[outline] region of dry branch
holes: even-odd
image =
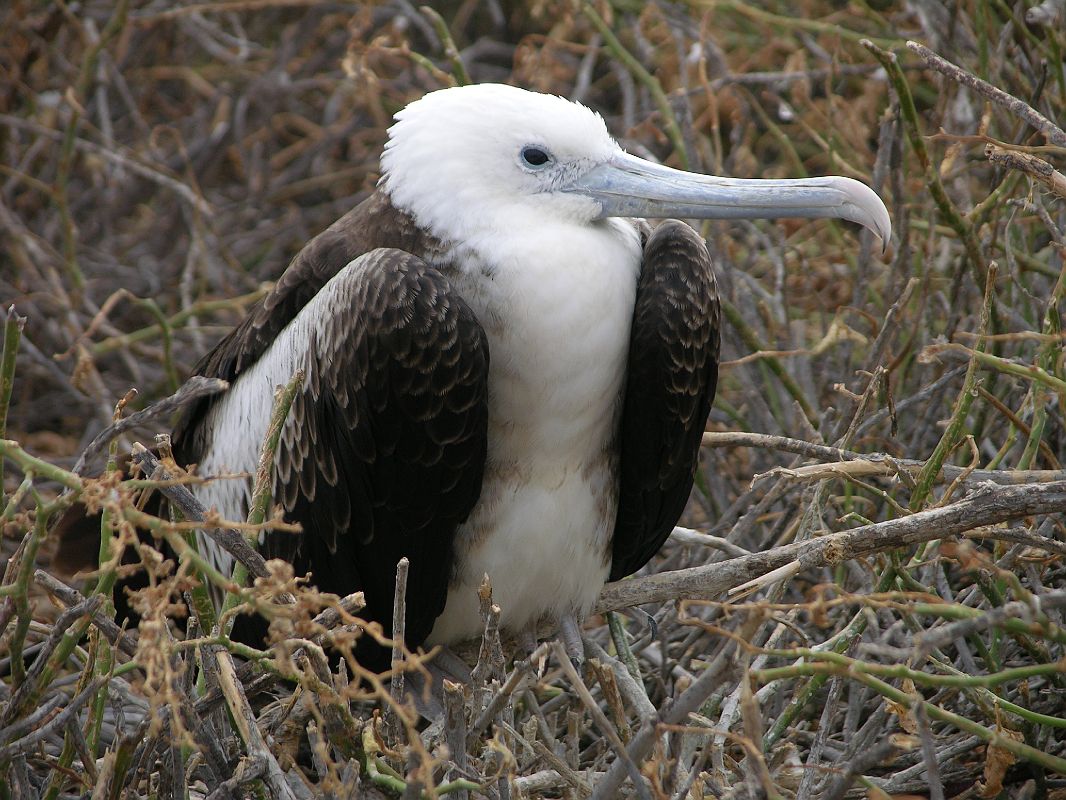
[[[717,597],[732,588],[793,564],[807,568],[832,565],[881,551],[953,536],[978,527],[991,525],[1028,516],[1066,512],[1066,480],[1052,483],[1015,486],[983,485],[956,503],[844,532],[829,534],[815,539],[717,563],[611,583],[604,587],[594,608],[597,613],[653,602],[665,602],[680,599],[708,599]]]
[[[107,639],[110,643],[132,658],[136,656],[137,640],[137,632],[124,630],[117,625],[106,608],[99,608],[93,613],[92,622]],[[83,603],[87,600],[81,593],[38,568],[34,573],[34,580],[48,592],[69,608]]]
[[[215,648],[214,657],[217,663],[221,690],[231,714],[233,722],[240,735],[249,759],[261,766],[264,783],[268,786],[272,797],[282,800],[296,800],[274,755],[260,733],[256,717],[249,704],[243,686],[237,678],[231,655],[222,648]]]
[[[926,462],[914,459],[898,458],[882,453],[861,453],[814,443],[788,437],[744,432],[705,432],[703,436],[703,445],[713,447],[742,446],[764,448],[788,452],[829,462],[827,466],[815,465],[792,468],[777,467],[767,472],[753,476],[753,481],[770,476],[783,475],[804,479],[815,479],[828,477],[834,474],[860,476],[884,475],[897,476],[902,468],[911,474],[920,471]],[[990,470],[972,469],[944,464],[938,473],[942,481],[951,481],[962,478],[969,483],[989,482],[1007,485],[1061,481],[1066,480],[1066,470]]]
[[[1049,119],[1026,103],[953,64],[918,42],[908,41],[906,46],[929,66],[955,81],[972,89],[976,92],[1009,110],[1012,114],[1024,120],[1042,133],[1050,143],[1060,146],[1066,146],[1066,133]]]
[[[1066,199],[1066,175],[1058,171],[1048,162],[1036,156],[1026,153],[1007,149],[990,144],[985,148],[985,154],[989,161],[1026,174],[1046,187],[1061,198]]]
[[[131,429],[168,416],[177,410],[200,398],[212,395],[227,389],[229,384],[225,381],[197,376],[192,376],[172,395],[115,422],[95,436],[86,447],[71,470],[75,475],[84,476],[84,471],[89,462],[97,456],[114,439]],[[146,474],[152,474],[149,469]]]
[[[237,530],[205,526],[201,529],[236,560],[242,564],[256,577],[265,578],[270,575],[265,559],[248,542]],[[159,489],[180,511],[185,519],[196,522],[203,522],[209,513],[205,506],[184,486],[174,482]],[[172,482],[176,479],[167,471],[151,452],[139,444],[135,443],[131,453],[132,460],[139,465],[146,474],[161,482]]]

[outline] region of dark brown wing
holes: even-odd
[[[407,641],[412,647],[423,642],[444,607],[452,564],[452,543],[457,525],[465,520],[479,496],[486,454],[488,345],[480,324],[443,275],[413,255],[394,249],[379,249],[361,257],[332,280],[309,309],[319,322],[309,347],[305,383],[295,400],[276,455],[275,498],[286,510],[286,518],[302,524],[303,535],[270,534],[264,543],[264,555],[292,560],[299,572],[310,571],[317,587],[340,595],[361,589],[366,595],[366,615],[391,631],[396,562],[405,556],[411,559],[407,591]]]
[[[328,281],[355,258],[376,248],[391,247],[418,254],[426,254],[438,247],[437,243],[421,231],[409,217],[393,208],[384,194],[375,193],[314,238],[296,255],[269,294],[253,307],[245,319],[202,358],[193,370],[193,374],[219,378],[232,382],[260,358],[279,334]],[[174,453],[180,464],[198,463],[209,444],[206,437],[210,432],[202,423],[210,410],[223,395],[213,395],[191,405],[178,421],[173,433]]]
[[[456,526],[467,516],[479,494],[486,450],[488,349],[480,324],[443,275],[415,255],[432,256],[440,246],[377,193],[311,241],[294,259],[269,295],[252,309],[246,319],[199,362],[195,373],[235,381],[260,358],[266,357],[278,336],[336,275],[328,293],[349,299],[323,318],[302,392],[296,399],[278,456],[275,499],[285,505],[287,519],[302,523],[305,533],[298,537],[268,536],[264,555],[291,559],[299,574],[310,571],[318,588],[340,594],[364,589],[368,605],[366,614],[390,631],[395,566],[401,555],[410,557],[407,632],[410,646],[423,641],[443,607],[450,575],[452,542]],[[214,437],[208,422],[216,396],[189,408],[173,433],[174,455],[181,464],[199,463]],[[360,267],[344,268],[361,255]]]
[[[702,435],[716,389],[720,338],[720,314],[718,296],[710,258],[703,239],[686,224],[669,219],[658,226],[646,243],[634,310],[620,440],[620,500],[612,546],[613,552],[610,580],[617,580],[638,570],[651,559],[669,535],[683,511],[691,491]]]

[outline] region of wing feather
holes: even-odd
[[[468,515],[479,497],[487,444],[487,391],[488,345],[479,322],[442,274],[413,255],[394,249],[379,249],[358,258],[323,289],[339,302],[311,343],[307,370],[316,377],[297,395],[278,448],[276,497],[284,498],[286,518],[303,524],[304,535],[268,534],[263,545],[265,556],[288,558],[322,590],[343,594],[360,589],[366,593],[366,614],[390,631],[396,562],[405,555],[409,560],[407,638],[412,647],[424,640],[444,606],[450,576],[455,529]]]
[[[702,238],[686,224],[671,219],[659,225],[646,242],[634,312],[620,438],[620,498],[613,542],[610,580],[617,580],[638,570],[652,558],[669,535],[683,511],[691,491],[701,439],[716,389],[720,340],[720,313],[718,295],[710,257]]]
[[[479,496],[487,444],[487,339],[476,318],[445,277],[414,254],[434,255],[441,247],[377,193],[310,242],[295,258],[273,289],[196,367],[195,373],[235,381],[269,351],[282,332],[314,302],[314,334],[305,361],[306,381],[294,401],[276,459],[274,499],[305,531],[300,536],[269,534],[263,542],[264,556],[290,559],[299,573],[310,571],[318,588],[341,594],[363,589],[367,599],[366,614],[390,630],[396,561],[409,557],[407,644],[419,645],[443,609],[452,567],[452,543],[456,527],[466,518]],[[200,462],[212,444],[211,411],[220,398],[210,398],[187,409],[173,433],[175,457],[183,464]]]
[[[376,192],[315,237],[298,252],[268,295],[255,305],[238,325],[200,360],[193,370],[193,374],[221,378],[232,383],[265,353],[281,332],[316,295],[329,280],[354,259],[377,248],[394,247],[413,253],[430,253],[439,248],[440,244],[419,229],[411,218],[392,207],[385,195]],[[214,395],[192,404],[181,417],[173,432],[175,456],[181,463],[198,463],[210,445],[211,429],[204,423],[210,411],[221,399],[222,395]]]

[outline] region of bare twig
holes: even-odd
[[[633,762],[641,762],[654,746],[660,724],[677,725],[685,722],[689,714],[699,709],[722,680],[722,672],[730,666],[736,646],[730,641],[718,654],[702,673],[676,700],[666,705],[657,715],[644,718],[640,728],[628,746],[627,754]],[[609,768],[607,773],[597,785],[592,799],[601,800],[616,797],[627,774],[628,764],[620,759]]]
[[[985,150],[985,154],[989,161],[1007,168],[1023,172],[1039,182],[1061,198],[1066,199],[1066,175],[1058,171],[1049,162],[1030,154],[1007,149],[988,144]]]
[[[74,716],[93,696],[106,681],[107,677],[100,677],[93,680],[76,696],[70,700],[64,709],[49,720],[37,723],[32,731],[23,737],[9,743],[0,748],[0,763],[7,762],[16,755],[32,752],[42,740],[56,732],[62,730]]]
[[[596,702],[575,669],[564,646],[559,641],[552,643],[555,657],[573,689],[578,695],[597,727],[604,736],[616,754],[618,763],[624,765],[624,769],[632,780],[639,796],[650,797],[646,784],[640,772],[637,762],[622,742],[617,731]]]
[[[885,69],[899,100],[909,141],[925,174],[926,184],[940,211],[946,221],[963,241],[973,276],[978,285],[984,288],[984,273],[985,265],[980,246],[972,226],[961,215],[945,189],[939,172],[932,163],[922,137],[919,120],[910,90],[895,54],[882,49],[870,40],[864,38],[860,43],[875,56]]]
[[[269,787],[273,797],[285,800],[296,800],[278,763],[259,730],[255,716],[250,707],[242,685],[237,678],[232,658],[228,652],[221,648],[215,648],[214,657],[218,667],[220,685],[235,726],[244,744],[248,757],[258,762],[262,767],[262,778]]]
[[[398,562],[396,566],[393,609],[392,646],[390,666],[393,674],[390,689],[393,705],[387,710],[386,725],[390,741],[399,741],[401,721],[395,709],[405,701],[404,660],[406,628],[406,604],[407,582],[410,563],[409,558],[403,557]]]
[[[703,436],[703,445],[714,447],[743,446],[778,450],[830,462],[829,468],[816,465],[788,469],[780,467],[759,475],[755,478],[782,474],[799,478],[826,478],[826,469],[842,469],[841,475],[898,475],[900,468],[915,474],[928,462],[914,459],[896,458],[883,453],[860,453],[782,436],[743,432],[705,432]],[[951,481],[964,476],[969,483],[991,482],[1006,485],[1016,485],[1022,483],[1040,483],[1066,480],[1066,470],[971,470],[949,464],[942,464],[938,473],[942,480]],[[688,541],[683,535],[678,540]]]
[[[6,438],[8,408],[14,383],[15,361],[19,343],[27,318],[18,316],[15,312],[15,308],[12,304],[7,310],[4,326],[3,349],[0,358],[0,439]],[[0,458],[0,498],[6,499],[6,493],[4,489],[4,477],[3,462]]]
[[[264,558],[247,541],[237,530],[205,527],[204,532],[237,561],[245,566],[253,576],[265,578],[270,574]],[[179,508],[185,519],[198,522],[205,521],[208,511],[185,486],[175,483],[161,487],[160,491]],[[149,450],[136,442],[131,451],[131,459],[139,465],[146,474],[154,476],[157,481],[174,481],[174,477],[166,470]]]
[[[935,629],[920,633],[916,638],[916,647],[919,658],[924,658],[938,648],[946,646],[955,640],[997,626],[1001,626],[1006,620],[1017,619],[1047,623],[1046,610],[1066,608],[1066,590],[1034,596],[1030,602],[1015,601],[967,619],[952,622]]]
[[[132,658],[136,656],[137,638],[136,632],[123,630],[107,615],[106,609],[100,608],[93,615],[92,622],[107,639],[110,643]],[[85,602],[86,598],[79,592],[41,569],[37,569],[34,573],[34,580],[48,592],[69,608]]]
[[[979,94],[1000,105],[1041,132],[1050,143],[1060,146],[1066,146],[1066,132],[1026,103],[953,64],[918,42],[908,41],[907,48],[916,54],[929,66],[955,81],[972,89]]]
[[[113,440],[127,431],[157,419],[169,416],[175,411],[200,398],[221,392],[228,388],[228,383],[222,380],[197,376],[193,376],[172,395],[128,416],[117,421],[96,435],[82,452],[70,472],[83,477],[87,465],[94,458]]]
[[[445,679],[443,683],[444,697],[446,741],[451,759],[457,772],[461,774],[466,769],[468,761],[467,750],[467,724],[464,692],[461,684]],[[467,800],[464,796],[456,800]]]

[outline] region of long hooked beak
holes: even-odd
[[[690,173],[661,165],[624,153],[620,153],[580,177],[561,191],[592,197],[602,208],[597,218],[616,217],[715,219],[800,218],[839,218],[859,223],[877,234],[886,247],[891,233],[891,223],[887,208],[875,192],[860,181],[838,176],[783,180],[736,179]]]

